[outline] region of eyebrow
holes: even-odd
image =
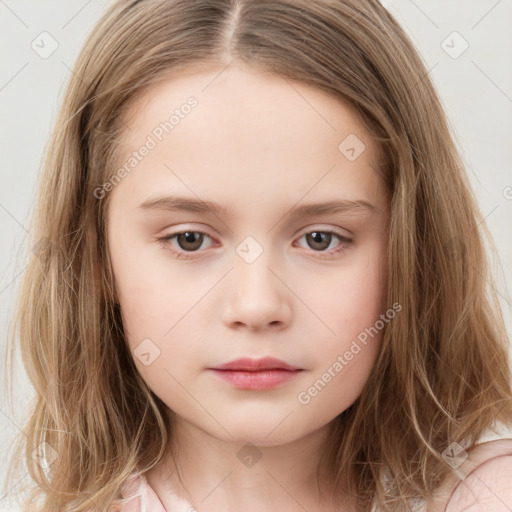
[[[147,211],[181,211],[201,213],[213,213],[219,217],[228,215],[229,213],[226,207],[217,203],[211,201],[194,199],[180,196],[171,195],[169,196],[160,196],[148,199],[137,207]],[[292,208],[286,211],[297,216],[308,217],[312,217],[336,213],[359,214],[378,213],[379,209],[368,201],[360,199],[361,200],[334,200],[325,202],[308,204]]]

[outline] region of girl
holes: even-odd
[[[14,480],[22,474],[18,461],[23,450],[34,486],[22,509],[42,511],[291,511],[450,510],[494,510],[511,505],[512,439],[500,438],[499,428],[512,425],[512,395],[505,328],[489,277],[480,229],[483,224],[436,93],[418,53],[392,16],[375,0],[193,0],[125,0],[114,3],[97,25],[78,58],[45,162],[34,221],[34,247],[21,291],[17,320],[23,360],[38,396],[9,472]]]

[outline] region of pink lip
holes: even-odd
[[[219,370],[239,370],[248,371],[271,370],[279,369],[288,370],[300,370],[301,368],[296,367],[276,358],[266,357],[257,360],[248,358],[237,359],[221,365],[216,366],[212,369]]]
[[[294,378],[302,369],[288,364],[283,361],[273,358],[265,358],[257,360],[253,360],[248,358],[242,358],[215,367],[210,369],[220,378],[228,382],[239,389],[254,390],[262,390],[274,388]]]

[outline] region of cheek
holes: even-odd
[[[381,314],[390,322],[392,317],[386,314],[386,276],[384,255],[380,247],[374,247],[352,264],[340,269],[330,275],[314,294],[305,290],[310,304],[314,304],[323,323],[318,323],[314,355],[316,372],[312,376],[310,393],[305,389],[306,395],[302,403],[308,402],[319,415],[328,402],[339,413],[352,404],[362,390],[368,378],[380,348],[383,331],[387,322],[382,320]]]
[[[188,389],[192,387],[188,382],[201,367],[204,357],[204,344],[208,342],[208,318],[204,309],[208,299],[201,300],[219,277],[213,276],[209,279],[193,279],[190,273],[184,272],[176,265],[169,265],[162,248],[128,251],[129,244],[128,239],[113,240],[111,255],[126,339],[131,355],[140,374],[154,392],[170,405],[184,404],[191,399],[177,382],[184,383]]]
[[[380,349],[386,322],[382,320],[382,314],[390,321],[391,316],[387,316],[382,305],[380,290],[376,287],[373,297],[366,286],[364,293],[356,288],[333,302],[336,303],[336,308],[327,305],[325,310],[331,314],[325,318],[335,334],[326,330],[326,334],[316,337],[314,370],[299,391],[296,398],[300,408],[310,416],[316,417],[319,424],[326,423],[350,407],[361,393],[370,375]]]
[[[134,343],[143,338],[160,338],[182,319],[206,291],[204,281],[191,279],[190,273],[183,272],[180,266],[170,264],[164,249],[157,244],[142,244],[137,240],[130,240],[128,233],[125,237],[112,236],[110,252],[116,285],[126,333],[130,333],[130,342]]]
[[[371,373],[380,343],[379,334],[366,346],[360,343],[349,345],[345,351],[337,351],[333,353],[321,370],[310,378],[308,382],[299,390],[296,396],[297,407],[302,417],[314,418],[315,425],[325,425],[352,405],[360,395]]]
[[[343,266],[325,276],[314,289],[303,289],[305,296],[309,297],[310,304],[314,304],[319,316],[325,324],[322,328],[325,333],[324,339],[331,339],[330,347],[343,348],[344,344],[375,323],[386,307],[386,271],[384,254],[380,245],[375,244],[352,260],[349,265]]]

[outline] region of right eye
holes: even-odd
[[[177,232],[158,239],[166,249],[176,254],[177,258],[190,258],[189,253],[197,252],[203,244],[205,237],[210,238],[206,233],[200,231],[188,230],[185,230]],[[178,249],[172,242],[174,238],[178,245]]]

